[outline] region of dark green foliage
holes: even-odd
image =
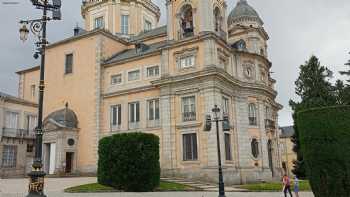
[[[111,186],[119,190],[134,192],[143,192],[152,191],[159,186],[160,182],[159,144],[159,138],[153,134],[135,133],[127,133],[125,134],[119,134],[104,138],[100,140],[99,145],[98,177],[98,182],[101,184]]]
[[[340,72],[340,74],[348,76],[350,78],[350,61],[349,59],[347,63],[344,64],[347,66],[349,66],[349,70]],[[346,81],[350,83],[350,79],[348,79],[348,80]]]
[[[334,88],[328,80],[330,79],[331,73],[326,67],[322,66],[316,56],[312,56],[305,64],[300,66],[300,74],[298,78],[295,83],[296,87],[295,91],[297,95],[301,98],[301,102],[290,101],[290,105],[294,113],[293,114],[295,134],[292,138],[294,145],[294,150],[297,154],[297,161],[295,161],[294,166],[293,173],[297,175],[300,178],[305,178],[305,171],[302,152],[300,151],[299,134],[297,122],[297,112],[307,109],[318,107],[334,105],[338,102],[334,94]]]
[[[304,111],[298,113],[297,122],[298,126],[300,143],[303,154],[309,180],[310,180],[311,187],[316,197],[350,197],[350,113],[350,106],[337,106],[335,107],[318,108]]]

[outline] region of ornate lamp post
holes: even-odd
[[[26,25],[30,25],[30,31],[39,39],[36,43],[36,51],[34,54],[35,59],[39,58],[39,54],[41,57],[40,74],[39,97],[38,120],[38,124],[36,128],[36,133],[35,156],[34,161],[32,167],[32,171],[28,174],[30,178],[29,188],[27,197],[46,197],[44,194],[44,178],[46,174],[43,170],[42,157],[42,150],[43,122],[43,107],[44,85],[45,58],[45,49],[48,43],[46,39],[46,25],[48,21],[53,20],[61,20],[61,0],[52,0],[52,4],[49,3],[49,0],[31,0],[32,4],[38,9],[42,10],[43,12],[42,18],[38,19],[30,20],[24,20],[20,21],[20,24],[23,25],[20,29],[20,38],[23,42],[28,39],[29,31]],[[52,11],[52,18],[47,16],[48,11]]]
[[[225,114],[223,115],[223,119],[220,119],[220,110],[216,104],[212,110],[212,111],[214,114],[215,115],[213,120],[212,120],[210,115],[207,115],[206,118],[205,131],[209,131],[211,130],[212,122],[215,122],[216,124],[217,145],[218,162],[219,180],[219,197],[225,197],[225,190],[224,185],[222,168],[221,159],[220,137],[219,132],[219,122],[222,122],[223,131],[230,131],[231,128],[230,127],[229,118],[227,114]]]

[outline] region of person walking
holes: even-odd
[[[282,181],[283,183],[283,188],[284,196],[287,197],[287,192],[289,192],[290,196],[291,197],[293,197],[290,186],[291,186],[290,182],[290,178],[285,174],[283,177]]]
[[[294,192],[296,196],[297,197],[299,197],[299,193],[298,195],[299,191],[299,180],[296,175],[294,178]]]

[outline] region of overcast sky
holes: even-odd
[[[249,3],[257,10],[264,22],[266,31],[270,34],[269,49],[269,57],[273,64],[272,71],[274,72],[272,76],[277,80],[277,89],[279,94],[277,100],[284,108],[279,115],[279,124],[283,126],[292,124],[291,111],[288,105],[288,101],[292,98],[295,99],[294,88],[294,82],[298,75],[299,65],[302,64],[313,54],[319,57],[323,65],[327,66],[334,71],[345,69],[344,64],[350,57],[346,54],[350,49],[350,0],[248,0]],[[35,10],[31,5],[29,0],[0,0],[0,15],[1,21],[0,46],[0,91],[15,95],[17,94],[18,79],[15,73],[15,71],[38,64],[33,58],[34,41],[33,37],[25,43],[20,42],[18,33],[19,27],[18,21],[28,17],[33,18],[40,15],[39,10]],[[52,22],[48,25],[48,38],[51,43],[72,35],[74,26],[78,23],[82,26],[83,22],[80,12],[81,0],[63,0],[63,20]],[[162,16],[160,24],[164,24],[166,14],[164,4],[165,0],[152,0],[161,7]],[[228,14],[238,0],[227,0],[228,4]],[[20,2],[16,5],[10,5],[5,3],[8,2]]]

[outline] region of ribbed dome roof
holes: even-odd
[[[239,0],[239,1],[236,6],[231,12],[228,18],[228,23],[229,25],[237,21],[242,18],[250,18],[256,20],[260,23],[263,24],[263,22],[258,14],[255,9],[248,4],[247,0]]]
[[[64,109],[58,110],[52,113],[48,116],[47,117],[44,122],[49,121],[47,120],[52,120],[58,123],[64,127],[69,128],[77,128],[78,126],[78,120],[76,115],[75,112],[68,108],[68,105],[66,105],[66,107]]]

